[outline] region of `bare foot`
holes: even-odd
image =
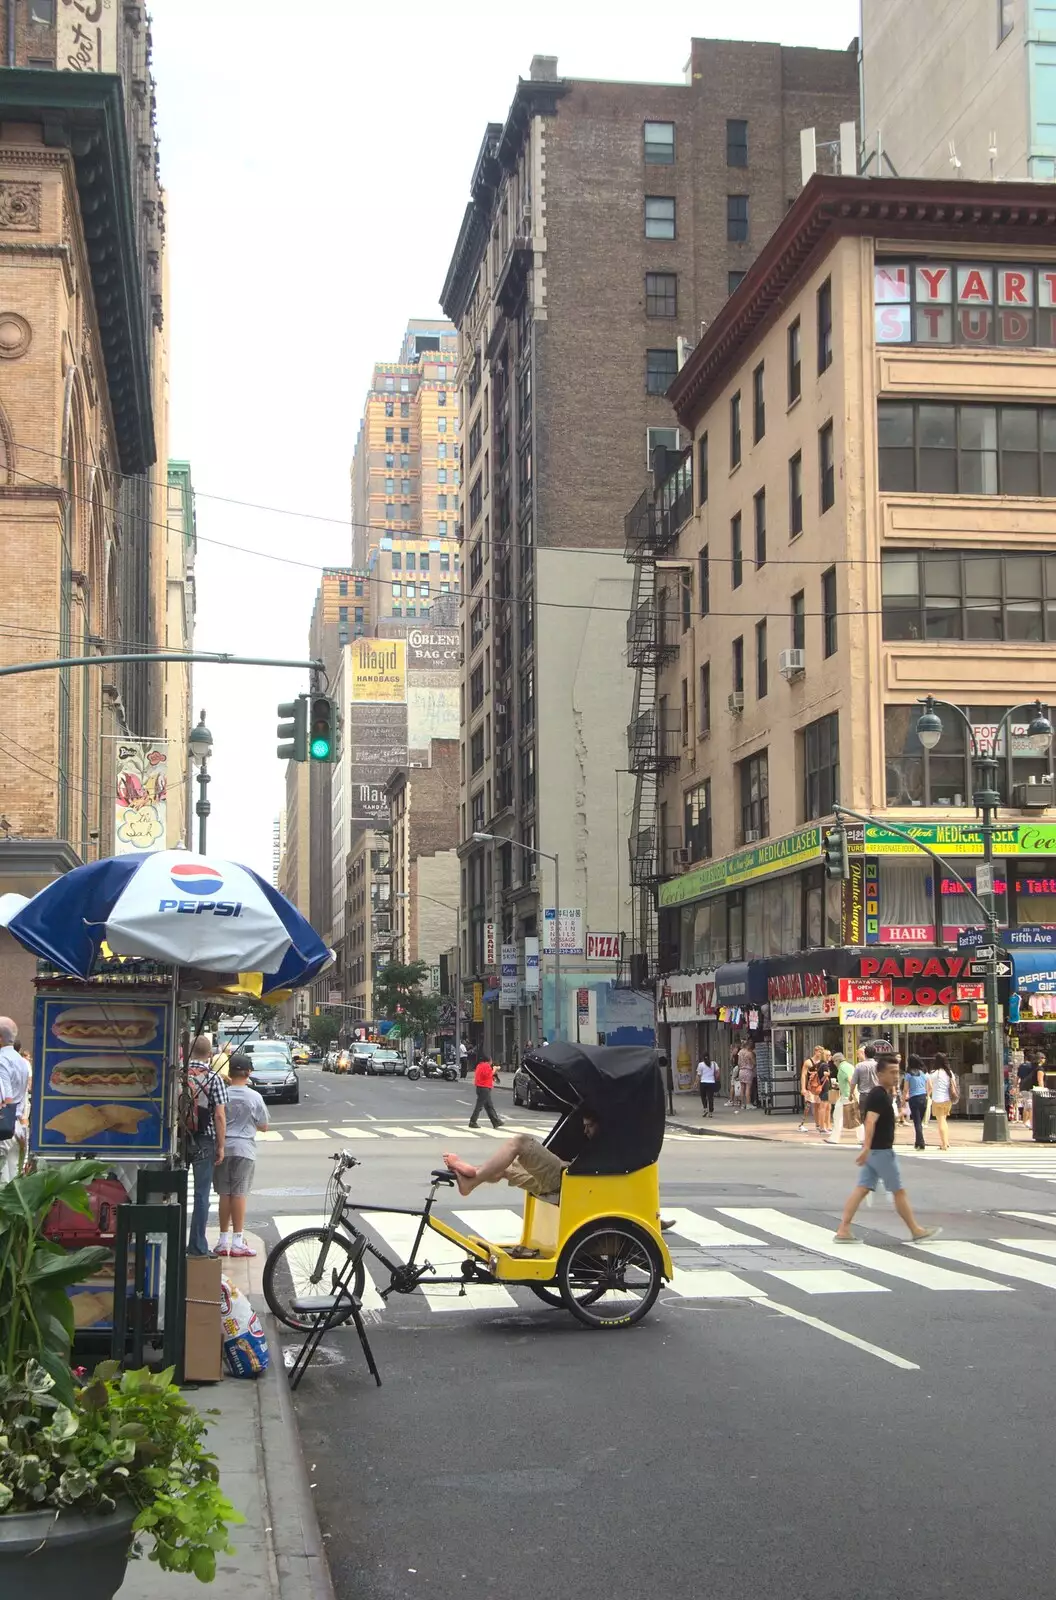
[[[456,1155],[447,1153],[443,1157],[444,1164],[455,1177],[457,1187],[461,1196],[467,1196],[476,1187],[477,1169]]]

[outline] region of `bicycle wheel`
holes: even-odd
[[[270,1311],[286,1327],[299,1331],[308,1331],[313,1325],[315,1318],[293,1310],[293,1301],[306,1298],[322,1298],[334,1292],[334,1286],[346,1267],[353,1248],[351,1241],[342,1234],[334,1235],[327,1244],[327,1229],[320,1226],[300,1230],[284,1238],[268,1255],[263,1271],[263,1292]],[[351,1284],[352,1292],[357,1299],[362,1298],[366,1276],[364,1262],[360,1260],[355,1270]],[[351,1314],[351,1303],[344,1298],[332,1325],[346,1322]]]
[[[525,1285],[533,1294],[550,1307],[557,1309],[564,1309],[564,1302],[558,1288],[538,1283],[529,1283]]]
[[[568,1246],[557,1271],[564,1305],[583,1324],[598,1329],[631,1326],[645,1316],[656,1300],[662,1281],[660,1258],[652,1241],[631,1224],[616,1220],[590,1225]]]

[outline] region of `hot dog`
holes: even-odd
[[[95,1006],[71,1007],[59,1013],[50,1026],[57,1041],[72,1047],[142,1049],[153,1040],[157,1032],[157,1018],[149,1012],[136,1006],[105,1003]]]

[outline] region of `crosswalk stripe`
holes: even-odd
[[[330,1130],[332,1133],[347,1139],[376,1139],[381,1136],[374,1131],[353,1127],[336,1127]]]
[[[316,1128],[307,1128],[305,1129],[291,1129],[292,1135],[295,1139],[304,1141],[311,1140],[322,1140],[330,1137],[325,1130]]]
[[[507,1308],[518,1305],[513,1296],[500,1286],[471,1283],[465,1286],[465,1294],[460,1296],[458,1287],[451,1285],[429,1289],[423,1281],[419,1288],[432,1311],[446,1312],[463,1308],[486,1309]],[[363,1211],[362,1217],[398,1255],[406,1259],[412,1249],[419,1225],[417,1217],[395,1215],[390,1213]],[[465,1250],[435,1232],[428,1232],[420,1247],[419,1259],[431,1261],[441,1271],[458,1268],[465,1258]]]
[[[448,1139],[473,1139],[477,1137],[477,1131],[464,1128],[453,1129],[444,1125],[428,1123],[418,1123],[417,1126],[429,1133],[436,1134]]]
[[[767,1269],[767,1274],[804,1293],[811,1295],[890,1292],[886,1285],[876,1284],[861,1276],[836,1269],[791,1269],[787,1270]]]
[[[426,1134],[418,1129],[414,1129],[402,1127],[391,1126],[381,1129],[383,1135],[395,1138],[427,1138]]]
[[[997,1250],[968,1241],[938,1241],[917,1247],[964,1265],[976,1267],[1009,1277],[1017,1278],[1051,1289],[1056,1289],[1056,1266],[1040,1261],[1033,1261],[1007,1256]]]
[[[848,1242],[836,1241],[828,1230],[771,1208],[719,1207],[720,1213],[736,1221],[756,1226],[760,1230],[848,1264],[866,1267],[882,1276],[895,1277],[930,1290],[1000,1292],[1008,1287],[966,1274],[951,1272],[914,1257],[856,1241]]]
[[[1009,1248],[1035,1255],[1045,1256],[1051,1259],[1056,1259],[1056,1241],[1048,1239],[1015,1239],[1006,1237],[992,1241],[1004,1248]]]
[[[285,1214],[273,1216],[273,1221],[281,1239],[285,1239],[291,1234],[313,1224],[314,1219],[301,1214]],[[383,1311],[385,1306],[368,1265],[367,1267],[362,1306],[365,1311]],[[369,1256],[364,1260],[369,1263]]]
[[[264,1130],[257,1132],[256,1137],[258,1141],[270,1142],[283,1140],[283,1134],[275,1130]]]
[[[523,1216],[513,1208],[487,1207],[475,1207],[456,1211],[455,1215],[470,1229],[484,1239],[500,1244],[519,1243],[523,1230]]]
[[[730,1228],[714,1219],[702,1216],[687,1208],[663,1206],[663,1216],[675,1222],[672,1232],[706,1248],[736,1245],[743,1247],[757,1246],[764,1247],[764,1243],[755,1236]]]
[[[744,1278],[731,1271],[719,1268],[686,1269],[675,1267],[673,1280],[665,1289],[683,1298],[731,1298],[768,1299],[766,1290],[751,1284]]]
[[[1051,1227],[1056,1227],[1056,1213],[1049,1213],[1033,1211],[1011,1210],[1001,1211],[1001,1215],[1038,1223]]]

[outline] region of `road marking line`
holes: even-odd
[[[837,1269],[794,1269],[788,1270],[766,1269],[767,1274],[808,1295],[854,1293],[890,1292],[886,1285],[878,1285],[860,1276]]]
[[[947,1259],[993,1272],[997,1274],[1021,1279],[1051,1289],[1056,1289],[1056,1266],[1044,1262],[1024,1260],[1014,1257],[1006,1257],[999,1251],[974,1243],[962,1241],[929,1242],[916,1248],[926,1248],[929,1254],[937,1254]]]
[[[464,1128],[455,1128],[439,1124],[418,1123],[416,1126],[430,1133],[437,1134],[449,1139],[473,1139],[477,1137],[477,1131]]]
[[[350,1139],[377,1139],[381,1136],[374,1131],[353,1127],[335,1127],[330,1131],[336,1135]]]
[[[1001,1238],[991,1242],[1003,1247],[1056,1259],[1056,1241],[1047,1239],[1027,1240],[1020,1238]]]
[[[430,1289],[426,1279],[418,1286],[431,1309],[438,1312],[447,1312],[470,1308],[479,1309],[507,1308],[518,1304],[512,1295],[498,1285],[467,1284],[464,1295],[460,1297],[457,1285],[449,1285]],[[420,1220],[414,1216],[405,1217],[381,1212],[362,1211],[360,1215],[398,1255],[406,1259],[412,1249]],[[465,1258],[465,1251],[452,1241],[428,1229],[419,1248],[419,1262],[428,1260],[443,1273],[458,1268]]]
[[[329,1137],[328,1133],[325,1130],[317,1128],[307,1128],[303,1129],[291,1129],[293,1138],[300,1140],[323,1140]]]
[[[382,1134],[394,1138],[427,1138],[426,1134],[417,1129],[411,1129],[400,1126],[389,1126],[382,1129]]]
[[[307,1226],[316,1226],[315,1220],[302,1214],[281,1214],[272,1218],[281,1240]],[[380,1311],[385,1309],[386,1302],[382,1299],[368,1266],[366,1274],[362,1305],[363,1309],[369,1311]]]
[[[899,1253],[894,1249],[883,1249],[864,1243],[835,1241],[828,1229],[801,1220],[771,1208],[718,1207],[720,1213],[825,1256],[916,1284],[930,1290],[944,1291],[1011,1292],[1008,1287],[966,1274],[954,1273],[928,1263],[916,1257]]]
[[[712,1218],[705,1217],[688,1208],[661,1206],[663,1218],[673,1220],[675,1225],[672,1232],[706,1248],[735,1245],[743,1247],[767,1248],[765,1242],[752,1235],[735,1230]]]
[[[256,1136],[257,1140],[267,1142],[283,1141],[284,1137],[283,1133],[273,1130],[265,1130],[257,1132]]]
[[[999,1213],[1004,1216],[1035,1222],[1051,1227],[1056,1227],[1056,1213],[1049,1213],[1033,1211],[1011,1211],[1007,1210]]]
[[[513,1208],[487,1207],[478,1207],[457,1210],[454,1214],[474,1233],[488,1242],[518,1244],[523,1234],[523,1216]]]
[[[764,1308],[798,1321],[876,1357],[885,1362],[905,1371],[920,1371],[918,1364],[803,1312],[768,1298],[757,1302]]]
[[[471,1129],[467,1129],[468,1132],[477,1133],[484,1136],[506,1141],[511,1135],[502,1128],[495,1128],[488,1126],[478,1126],[477,1128]]]
[[[727,1298],[768,1299],[767,1291],[752,1285],[745,1279],[725,1269],[686,1269],[675,1267],[673,1280],[666,1287],[666,1291],[683,1298]]]

